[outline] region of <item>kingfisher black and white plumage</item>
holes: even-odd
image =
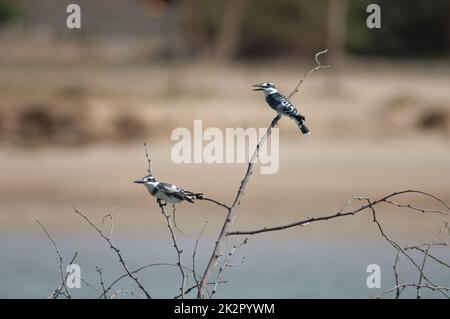
[[[290,102],[288,98],[279,93],[273,84],[269,82],[264,82],[253,86],[255,87],[254,91],[264,91],[265,95],[265,99],[269,106],[273,109],[280,115],[284,115],[289,117],[295,121],[303,134],[310,134],[309,130],[304,123],[306,118],[298,112],[294,105]]]
[[[172,184],[167,183],[159,182],[150,174],[133,182],[140,184],[144,184],[150,194],[158,199],[158,200],[173,204],[179,203],[183,201],[187,201],[194,204],[194,200],[203,199],[203,193],[195,193],[187,191]]]

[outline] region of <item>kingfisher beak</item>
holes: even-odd
[[[142,179],[137,179],[139,180],[135,180],[134,183],[143,184],[146,182]]]
[[[253,91],[259,91],[264,90],[263,86],[260,84],[256,84],[252,86],[256,88],[253,89]]]

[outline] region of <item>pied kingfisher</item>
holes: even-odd
[[[191,203],[194,203],[194,200],[199,199],[203,199],[203,193],[195,193],[187,191],[172,184],[165,183],[156,181],[156,179],[150,174],[133,182],[140,184],[144,184],[151,195],[155,197],[159,200],[168,203],[175,204],[186,200]]]
[[[280,115],[284,115],[289,117],[295,120],[300,129],[303,134],[310,134],[309,130],[304,123],[305,117],[298,112],[294,105],[290,102],[288,98],[280,94],[272,83],[268,82],[264,82],[259,84],[253,85],[255,87],[254,91],[259,91],[263,90],[265,94],[265,99],[269,106],[273,109]]]

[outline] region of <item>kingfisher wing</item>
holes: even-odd
[[[304,116],[301,115],[295,107],[289,100],[288,98],[278,93],[274,93],[274,94],[269,95],[267,99],[268,104],[275,110],[280,113],[284,114],[288,116],[299,117],[304,120]]]
[[[185,199],[183,195],[184,191],[184,190],[172,184],[167,183],[159,182],[157,186],[156,187],[158,190],[163,192],[169,196],[172,196],[180,199],[183,200]]]
[[[193,192],[186,191],[182,188],[176,186],[172,184],[160,182],[157,186],[157,188],[164,192],[169,196],[172,196],[182,200],[186,200],[192,203],[192,199],[196,199],[196,194],[192,193]]]

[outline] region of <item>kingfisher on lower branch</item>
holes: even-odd
[[[159,182],[150,174],[133,182],[140,184],[144,184],[150,194],[155,197],[160,201],[173,204],[179,203],[183,201],[187,201],[194,204],[194,200],[203,199],[203,193],[195,193],[187,191],[172,184],[167,183]]]
[[[288,116],[296,122],[300,129],[303,134],[310,134],[310,130],[306,126],[304,123],[306,118],[298,112],[294,105],[290,102],[288,98],[278,92],[273,83],[268,82],[264,82],[253,86],[255,87],[254,91],[264,91],[265,95],[265,99],[269,106],[273,109],[280,115]]]

